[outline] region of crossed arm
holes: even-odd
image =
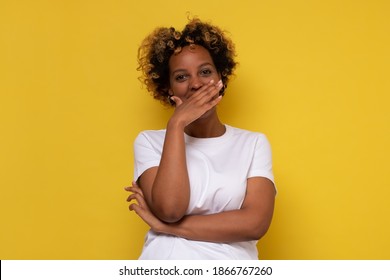
[[[247,192],[241,209],[206,215],[194,215],[184,216],[180,221],[173,223],[167,223],[160,220],[153,214],[146,203],[144,194],[135,182],[132,187],[126,189],[134,193],[128,197],[129,202],[137,201],[137,204],[134,203],[130,204],[130,210],[134,211],[150,226],[153,231],[177,236],[188,239],[201,241],[218,242],[236,242],[260,239],[267,231],[271,222],[274,206],[275,190],[272,182],[266,178],[260,177],[248,178],[247,185]]]
[[[271,181],[262,177],[254,177],[247,180],[246,194],[241,209],[206,215],[184,215],[189,203],[190,189],[185,154],[184,128],[216,105],[222,98],[215,98],[219,91],[220,84],[216,85],[209,83],[183,102],[176,97],[176,110],[168,123],[160,165],[146,170],[137,181],[130,187],[124,188],[132,193],[127,199],[130,203],[129,209],[134,211],[150,226],[153,231],[177,236],[193,240],[216,242],[235,242],[260,239],[267,231],[271,222],[274,207],[275,189]]]

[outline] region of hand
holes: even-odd
[[[125,187],[125,191],[133,192],[126,200],[130,203],[129,207],[130,211],[134,211],[138,216],[150,226],[153,231],[160,232],[163,227],[164,227],[164,223],[157,218],[150,210],[144,198],[143,192],[136,182],[132,182],[132,187]]]
[[[212,79],[209,83],[203,86],[184,101],[175,95],[170,98],[176,103],[176,108],[174,113],[171,119],[176,120],[183,124],[184,127],[196,120],[200,117],[205,113],[217,105],[221,100],[223,96],[219,96],[219,92],[223,86],[221,79],[216,85]]]

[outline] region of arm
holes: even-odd
[[[133,188],[134,194],[130,196],[128,200],[137,200],[139,204],[131,204],[130,209],[135,211],[143,220],[151,226],[152,230],[162,233],[174,235],[193,240],[216,242],[237,242],[251,240],[259,240],[267,231],[271,222],[274,208],[275,190],[273,183],[268,179],[261,177],[248,178],[247,185],[247,192],[241,209],[208,215],[198,215],[186,216],[178,222],[171,224],[164,223],[155,218],[142,200],[142,193]]]
[[[188,173],[186,163],[184,133],[184,128],[213,107],[217,105],[221,98],[215,98],[223,84],[210,82],[210,83],[202,87],[183,102],[177,97],[175,97],[176,107],[175,111],[168,123],[166,133],[162,154],[159,166],[147,170],[138,178],[138,183],[144,195],[144,198],[150,209],[158,218],[165,222],[171,223],[179,221],[184,215],[189,203],[190,191]]]
[[[166,222],[175,222],[182,218],[188,206],[190,193],[188,173],[187,170],[185,152],[184,133],[182,128],[177,125],[169,123],[167,127],[161,159],[159,166],[148,169],[142,174],[138,181],[139,185],[142,189],[144,193],[145,199],[154,214],[160,219]]]

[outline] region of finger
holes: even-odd
[[[134,193],[136,193],[142,196],[143,198],[144,196],[142,189],[141,189],[137,187],[133,187],[132,189],[131,187],[131,191]]]
[[[132,186],[129,186],[124,188],[125,190],[130,192],[139,193],[140,195],[144,196],[143,193],[142,189],[141,189],[135,181],[133,181],[132,184]]]
[[[214,80],[212,80],[202,88],[204,89],[202,90],[206,91],[206,93],[214,92],[218,90],[219,91],[222,87],[223,85],[222,80],[219,80],[219,81],[215,83]]]
[[[132,204],[129,206],[129,210],[132,211],[134,211],[137,215],[149,225],[150,217],[149,213],[147,212],[136,204]]]
[[[123,189],[127,190],[132,187],[139,187],[138,183],[136,182],[138,181],[132,181],[132,186],[127,186]]]
[[[204,105],[205,110],[207,111],[211,109],[217,105],[222,99],[222,96],[218,96],[212,100]]]
[[[125,187],[124,189],[129,192],[138,193],[142,195],[143,195],[142,190],[140,188],[134,187]]]
[[[138,205],[136,204],[132,204],[130,205],[129,206],[129,210],[132,211],[133,211],[147,223],[149,223],[145,220],[149,217],[150,217],[150,213]]]
[[[206,103],[215,98],[218,96],[219,96],[219,91],[222,89],[223,85],[222,81],[221,80],[216,83],[216,85],[212,79],[208,84],[204,85],[199,91],[199,93],[195,93],[192,97],[198,101],[202,104]]]
[[[141,207],[145,209],[148,209],[148,207],[145,201],[142,196],[136,193],[133,194],[132,194],[127,198],[127,202],[131,202],[135,200],[138,204]]]
[[[170,98],[174,103],[175,101],[176,106],[180,106],[183,102],[182,101],[179,97],[173,96],[171,96]]]
[[[210,89],[215,88],[216,84],[215,84],[214,80],[210,80],[209,82],[201,86],[191,97],[195,99],[196,98],[200,98],[204,96]]]
[[[210,106],[213,107],[217,105],[222,99],[223,97],[222,95],[218,95],[217,97],[213,99],[210,103]]]
[[[220,80],[219,82],[214,85],[213,85],[206,89],[207,93],[205,94],[206,98],[214,99],[217,96],[219,96],[219,91],[222,89],[223,85],[222,81]]]
[[[138,214],[140,210],[140,207],[136,204],[134,203],[129,205],[129,209],[130,211],[134,211]]]
[[[128,196],[126,200],[128,202],[129,202],[134,199],[135,199],[135,198],[134,194],[132,194]]]
[[[133,181],[131,186],[127,186],[123,188],[127,191],[132,191],[132,188],[139,188],[139,187],[136,181]]]

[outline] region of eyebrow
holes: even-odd
[[[198,68],[201,68],[207,65],[212,66],[214,68],[216,67],[212,64],[208,62],[206,62],[198,66]],[[175,71],[171,72],[172,75],[176,73],[177,72],[184,72],[188,70],[185,69],[176,69]]]

